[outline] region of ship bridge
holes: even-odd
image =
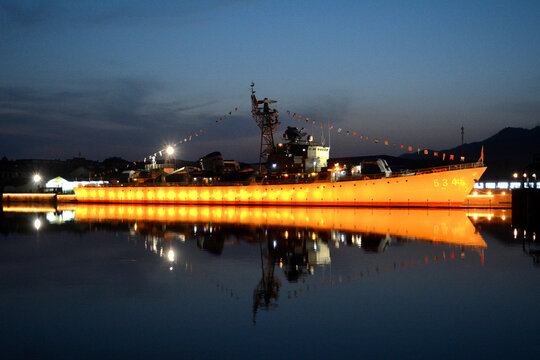
[[[282,137],[289,142],[278,144],[275,151],[269,155],[268,160],[269,167],[271,172],[295,172],[299,173],[308,172],[320,172],[327,168],[327,164],[329,157],[330,147],[323,146],[313,142],[313,137],[308,135],[300,129],[289,126]]]

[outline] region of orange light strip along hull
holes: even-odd
[[[478,167],[418,175],[365,180],[334,182],[319,182],[304,184],[286,184],[231,186],[184,186],[178,185],[166,186],[133,186],[83,187],[74,189],[77,201],[84,203],[184,204],[215,205],[250,205],[259,206],[263,205],[298,206],[338,206],[409,207],[460,207],[472,188],[475,180],[480,178],[486,168]]]

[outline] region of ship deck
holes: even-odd
[[[388,178],[384,173],[364,175],[340,175],[333,179],[329,176],[324,176],[320,173],[286,174],[277,174],[269,176],[262,176],[244,181],[205,181],[208,177],[191,182],[154,182],[132,183],[110,183],[99,185],[100,188],[107,187],[164,187],[177,186],[196,187],[219,186],[238,186],[261,185],[287,185],[298,184],[321,183],[338,183],[352,181],[359,181],[383,179],[391,179],[408,176],[431,174],[457,170],[480,168],[484,166],[482,162],[477,162],[473,163],[455,164],[445,166],[425,168],[413,170],[406,170],[398,172],[393,172]],[[95,185],[85,185],[86,188],[99,187]]]

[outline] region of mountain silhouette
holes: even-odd
[[[479,159],[483,146],[484,150],[484,162],[487,167],[486,171],[482,177],[482,180],[509,179],[514,172],[521,172],[527,165],[531,164],[540,153],[540,125],[530,129],[507,127],[490,137],[481,141],[466,144],[449,149],[435,150],[440,153],[453,154],[459,159],[460,156],[464,156],[467,162],[474,161]],[[424,162],[428,161],[431,166],[436,166],[437,162],[427,158],[433,157],[431,150],[429,155],[417,154],[404,154],[400,156],[401,158],[414,159]],[[439,159],[438,164],[442,164]]]
[[[460,163],[460,156],[464,157],[466,162],[473,162],[478,160],[484,147],[484,164],[488,167],[481,180],[487,180],[510,179],[514,172],[520,172],[540,157],[540,125],[530,129],[508,127],[501,130],[494,135],[481,141],[466,144],[448,149],[432,150],[426,155],[421,151],[417,153],[405,153],[398,157],[384,155],[376,156],[366,156],[342,158],[333,158],[328,161],[330,167],[336,162],[353,166],[363,160],[368,160],[380,158],[385,159],[394,171],[398,171],[434,167]],[[450,154],[454,154],[454,161],[450,160]],[[436,158],[433,154],[434,150],[439,153]],[[441,160],[444,152],[446,160]]]

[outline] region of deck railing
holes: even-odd
[[[367,175],[363,174],[359,175],[342,175],[333,180],[329,177],[321,180],[319,176],[299,177],[290,174],[288,178],[277,179],[273,178],[252,179],[243,181],[215,182],[170,182],[130,183],[104,184],[99,187],[152,187],[161,186],[165,187],[172,186],[200,187],[217,186],[245,186],[254,184],[263,185],[288,184],[298,184],[313,183],[325,181],[339,182],[370,179],[392,178],[425,174],[481,167],[484,166],[483,162],[477,162],[473,163],[455,164],[450,165],[412,170],[408,170],[397,172],[392,172],[391,177],[386,177],[385,173]],[[98,187],[94,185],[87,185],[84,187]]]

